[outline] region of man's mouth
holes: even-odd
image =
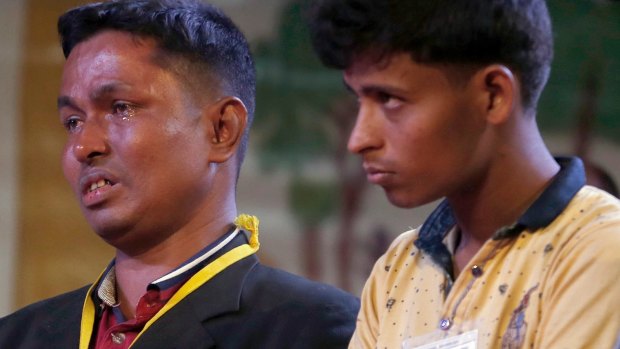
[[[92,183],[91,183],[87,190],[88,193],[92,192],[107,185],[111,186],[112,184],[109,180],[105,179],[101,179],[97,181]]]
[[[91,208],[101,204],[105,201],[109,200],[111,197],[110,195],[115,191],[114,188],[116,183],[112,180],[107,178],[103,175],[99,174],[100,175],[94,175],[89,178],[85,180],[82,193],[82,204],[86,207]]]
[[[113,178],[108,174],[103,172],[99,172],[84,176],[80,181],[81,191],[83,195],[89,194],[107,189],[113,187],[116,183]]]

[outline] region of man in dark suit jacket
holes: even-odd
[[[346,347],[353,328],[352,320],[358,308],[357,300],[332,287],[307,280],[282,271],[261,265],[255,256],[250,256],[232,265],[204,284],[157,321],[131,348],[337,348]],[[79,340],[83,304],[89,288],[87,287],[34,304],[0,321],[0,348],[75,348]],[[238,235],[230,244],[235,247],[247,242],[243,235]]]
[[[93,285],[27,307],[0,320],[0,348],[326,348],[345,348],[353,331],[359,303],[355,298],[337,289],[261,265],[254,254],[258,248],[258,222],[255,217],[236,214],[235,187],[247,142],[248,129],[254,112],[255,70],[245,38],[226,16],[213,7],[196,0],[123,0],[87,5],[69,11],[60,17],[58,27],[66,60],[57,107],[68,136],[62,159],[63,172],[79,201],[83,214],[98,235],[117,250],[114,259]]]

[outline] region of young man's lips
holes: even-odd
[[[393,173],[390,172],[383,169],[378,168],[370,166],[364,166],[367,176],[367,180],[372,183],[380,185],[384,183],[390,178]]]

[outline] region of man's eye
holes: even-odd
[[[127,103],[122,102],[118,102],[113,104],[112,109],[113,114],[122,118],[123,119],[128,119],[134,116],[135,112],[135,108],[131,105]]]
[[[63,125],[67,131],[72,132],[73,132],[78,129],[81,125],[81,120],[76,117],[70,117],[63,122]]]

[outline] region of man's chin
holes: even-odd
[[[93,228],[98,236],[106,243],[127,256],[137,257],[150,250],[167,238],[164,236],[159,236],[136,228],[135,226],[126,224],[120,224],[116,224],[100,225]]]
[[[116,226],[106,225],[108,226],[93,226],[94,231],[100,238],[110,245],[115,246],[117,241],[121,240],[126,234],[127,230]]]
[[[126,230],[122,231],[118,230],[101,230],[96,232],[97,234],[104,242],[118,251],[122,251],[123,255],[133,256],[137,256],[141,254],[151,246],[142,242]]]
[[[101,219],[101,217],[96,217],[99,219],[95,219],[91,217],[87,217],[87,221],[96,234],[103,240],[107,243],[115,247],[123,240],[127,238],[127,236],[131,230],[131,225],[127,224],[127,223],[117,219],[114,220],[110,219]]]

